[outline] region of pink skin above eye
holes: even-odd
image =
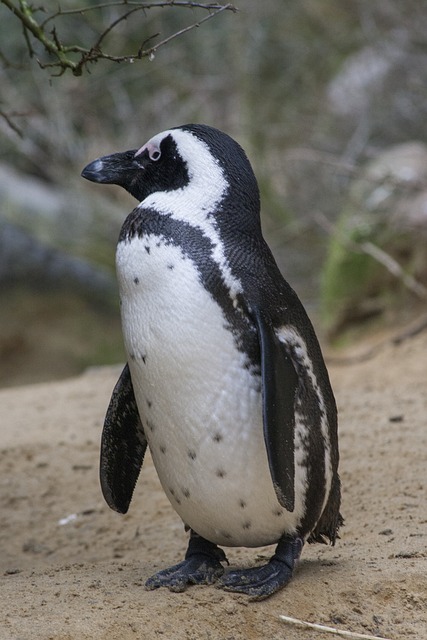
[[[136,152],[135,157],[139,156],[140,155],[146,150],[148,151],[149,158],[152,160],[158,160],[161,154],[159,147],[159,146],[154,143],[150,141],[145,144]]]

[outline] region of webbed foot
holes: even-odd
[[[192,532],[184,561],[180,563],[155,574],[146,581],[146,588],[152,590],[161,587],[166,587],[175,592],[183,592],[189,584],[212,584],[223,574],[224,569],[220,561],[227,561],[224,551],[212,543]]]
[[[292,577],[295,565],[301,553],[303,545],[303,541],[300,537],[293,538],[285,537],[278,544],[275,553],[268,563],[260,567],[248,569],[231,571],[224,575],[219,582],[218,585],[226,590],[245,594],[250,596],[255,600],[261,600],[268,597],[282,588],[289,582]]]

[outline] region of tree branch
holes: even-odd
[[[356,245],[360,251],[368,255],[381,264],[394,276],[402,281],[405,286],[420,299],[427,300],[427,288],[419,282],[411,275],[405,271],[393,257],[371,242],[363,242]]]
[[[213,11],[220,9],[224,6],[218,3],[194,2],[187,0],[168,0],[148,2],[117,0],[117,1],[94,4],[88,7],[84,7],[77,9],[69,9],[63,10],[60,6],[57,11],[46,18],[40,25],[44,29],[47,23],[61,16],[82,15],[89,12],[110,8],[128,6],[136,8],[143,11],[153,8],[176,7],[194,9],[203,9]],[[226,8],[236,13],[236,8],[230,5]]]
[[[393,257],[371,242],[367,241],[359,243],[344,237],[342,233],[338,233],[337,228],[336,230],[323,213],[317,212],[314,217],[319,226],[326,230],[330,235],[334,235],[340,244],[347,248],[354,253],[361,253],[368,255],[384,267],[395,277],[401,280],[404,285],[407,288],[420,299],[427,300],[427,288],[408,273],[407,273]]]
[[[80,76],[89,63],[95,62],[101,59],[117,62],[131,62],[147,57],[152,58],[157,50],[174,39],[201,25],[208,20],[225,11],[237,12],[236,8],[230,3],[223,4],[219,3],[197,2],[182,0],[166,0],[150,2],[140,2],[129,0],[106,2],[78,9],[62,10],[61,7],[39,23],[34,17],[35,12],[44,8],[35,9],[25,0],[18,0],[19,5],[15,5],[13,0],[0,0],[22,23],[31,58],[34,54],[29,34],[42,45],[46,52],[54,58],[54,62],[44,62],[36,59],[41,68],[52,68],[58,71],[57,75],[61,75],[69,69],[75,76]],[[157,44],[144,50],[144,45],[156,35],[146,39],[137,52],[129,55],[114,55],[102,50],[101,46],[106,38],[115,28],[119,24],[135,13],[149,9],[165,7],[201,9],[208,11],[208,15],[196,22],[163,39]],[[88,12],[113,7],[123,7],[124,13],[108,25],[89,48],[73,44],[67,45],[62,42],[58,34],[55,23],[51,29],[49,37],[46,32],[46,26],[60,17],[74,15],[81,15]],[[69,54],[78,54],[78,59],[71,58]]]
[[[76,68],[76,64],[66,58],[62,51],[53,40],[47,37],[43,29],[33,17],[33,11],[25,0],[19,0],[20,7],[15,6],[11,0],[0,0],[21,22],[25,30],[31,32],[34,37],[42,44],[47,52],[58,58],[58,63],[64,71],[68,68],[75,72]],[[33,52],[28,40],[27,40],[30,56],[32,56]]]
[[[21,129],[13,122],[12,118],[12,114],[9,114],[0,109],[0,117],[4,119],[9,127],[21,138],[23,138],[23,133]]]

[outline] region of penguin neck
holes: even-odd
[[[154,211],[161,216],[170,217],[177,221],[182,222],[201,230],[215,243],[219,240],[228,244],[238,243],[238,238],[262,238],[261,224],[259,210],[259,203],[251,200],[247,193],[237,195],[225,182],[221,185],[216,184],[214,189],[207,189],[203,198],[200,197],[200,190],[198,185],[190,185],[182,189],[153,193],[142,201],[137,208],[144,215]]]
[[[153,193],[142,201],[138,207],[142,210],[150,210],[196,227],[202,228],[207,224],[213,213],[220,204],[223,199],[223,191],[218,188],[210,191],[207,195],[205,199],[201,201],[199,190],[197,186],[190,185],[182,189],[165,192]]]

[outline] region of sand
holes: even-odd
[[[427,639],[427,331],[396,345],[388,342],[370,359],[343,365],[331,360],[329,367],[340,413],[341,471],[345,525],[336,546],[307,545],[292,582],[278,594],[262,602],[250,602],[247,597],[228,593],[212,586],[192,587],[180,595],[166,590],[146,591],[143,583],[154,571],[183,559],[187,535],[161,489],[150,459],[146,459],[129,513],[123,517],[109,510],[103,500],[98,481],[99,442],[105,410],[120,368],[101,368],[71,380],[0,390],[1,421],[0,510],[0,640],[131,640],[144,639],[227,640],[254,639],[323,640],[335,636],[285,625],[278,617],[282,614],[346,630],[394,639]],[[263,561],[273,552],[273,548],[227,550],[231,566],[244,566]],[[363,352],[367,345],[358,345],[357,352]]]

